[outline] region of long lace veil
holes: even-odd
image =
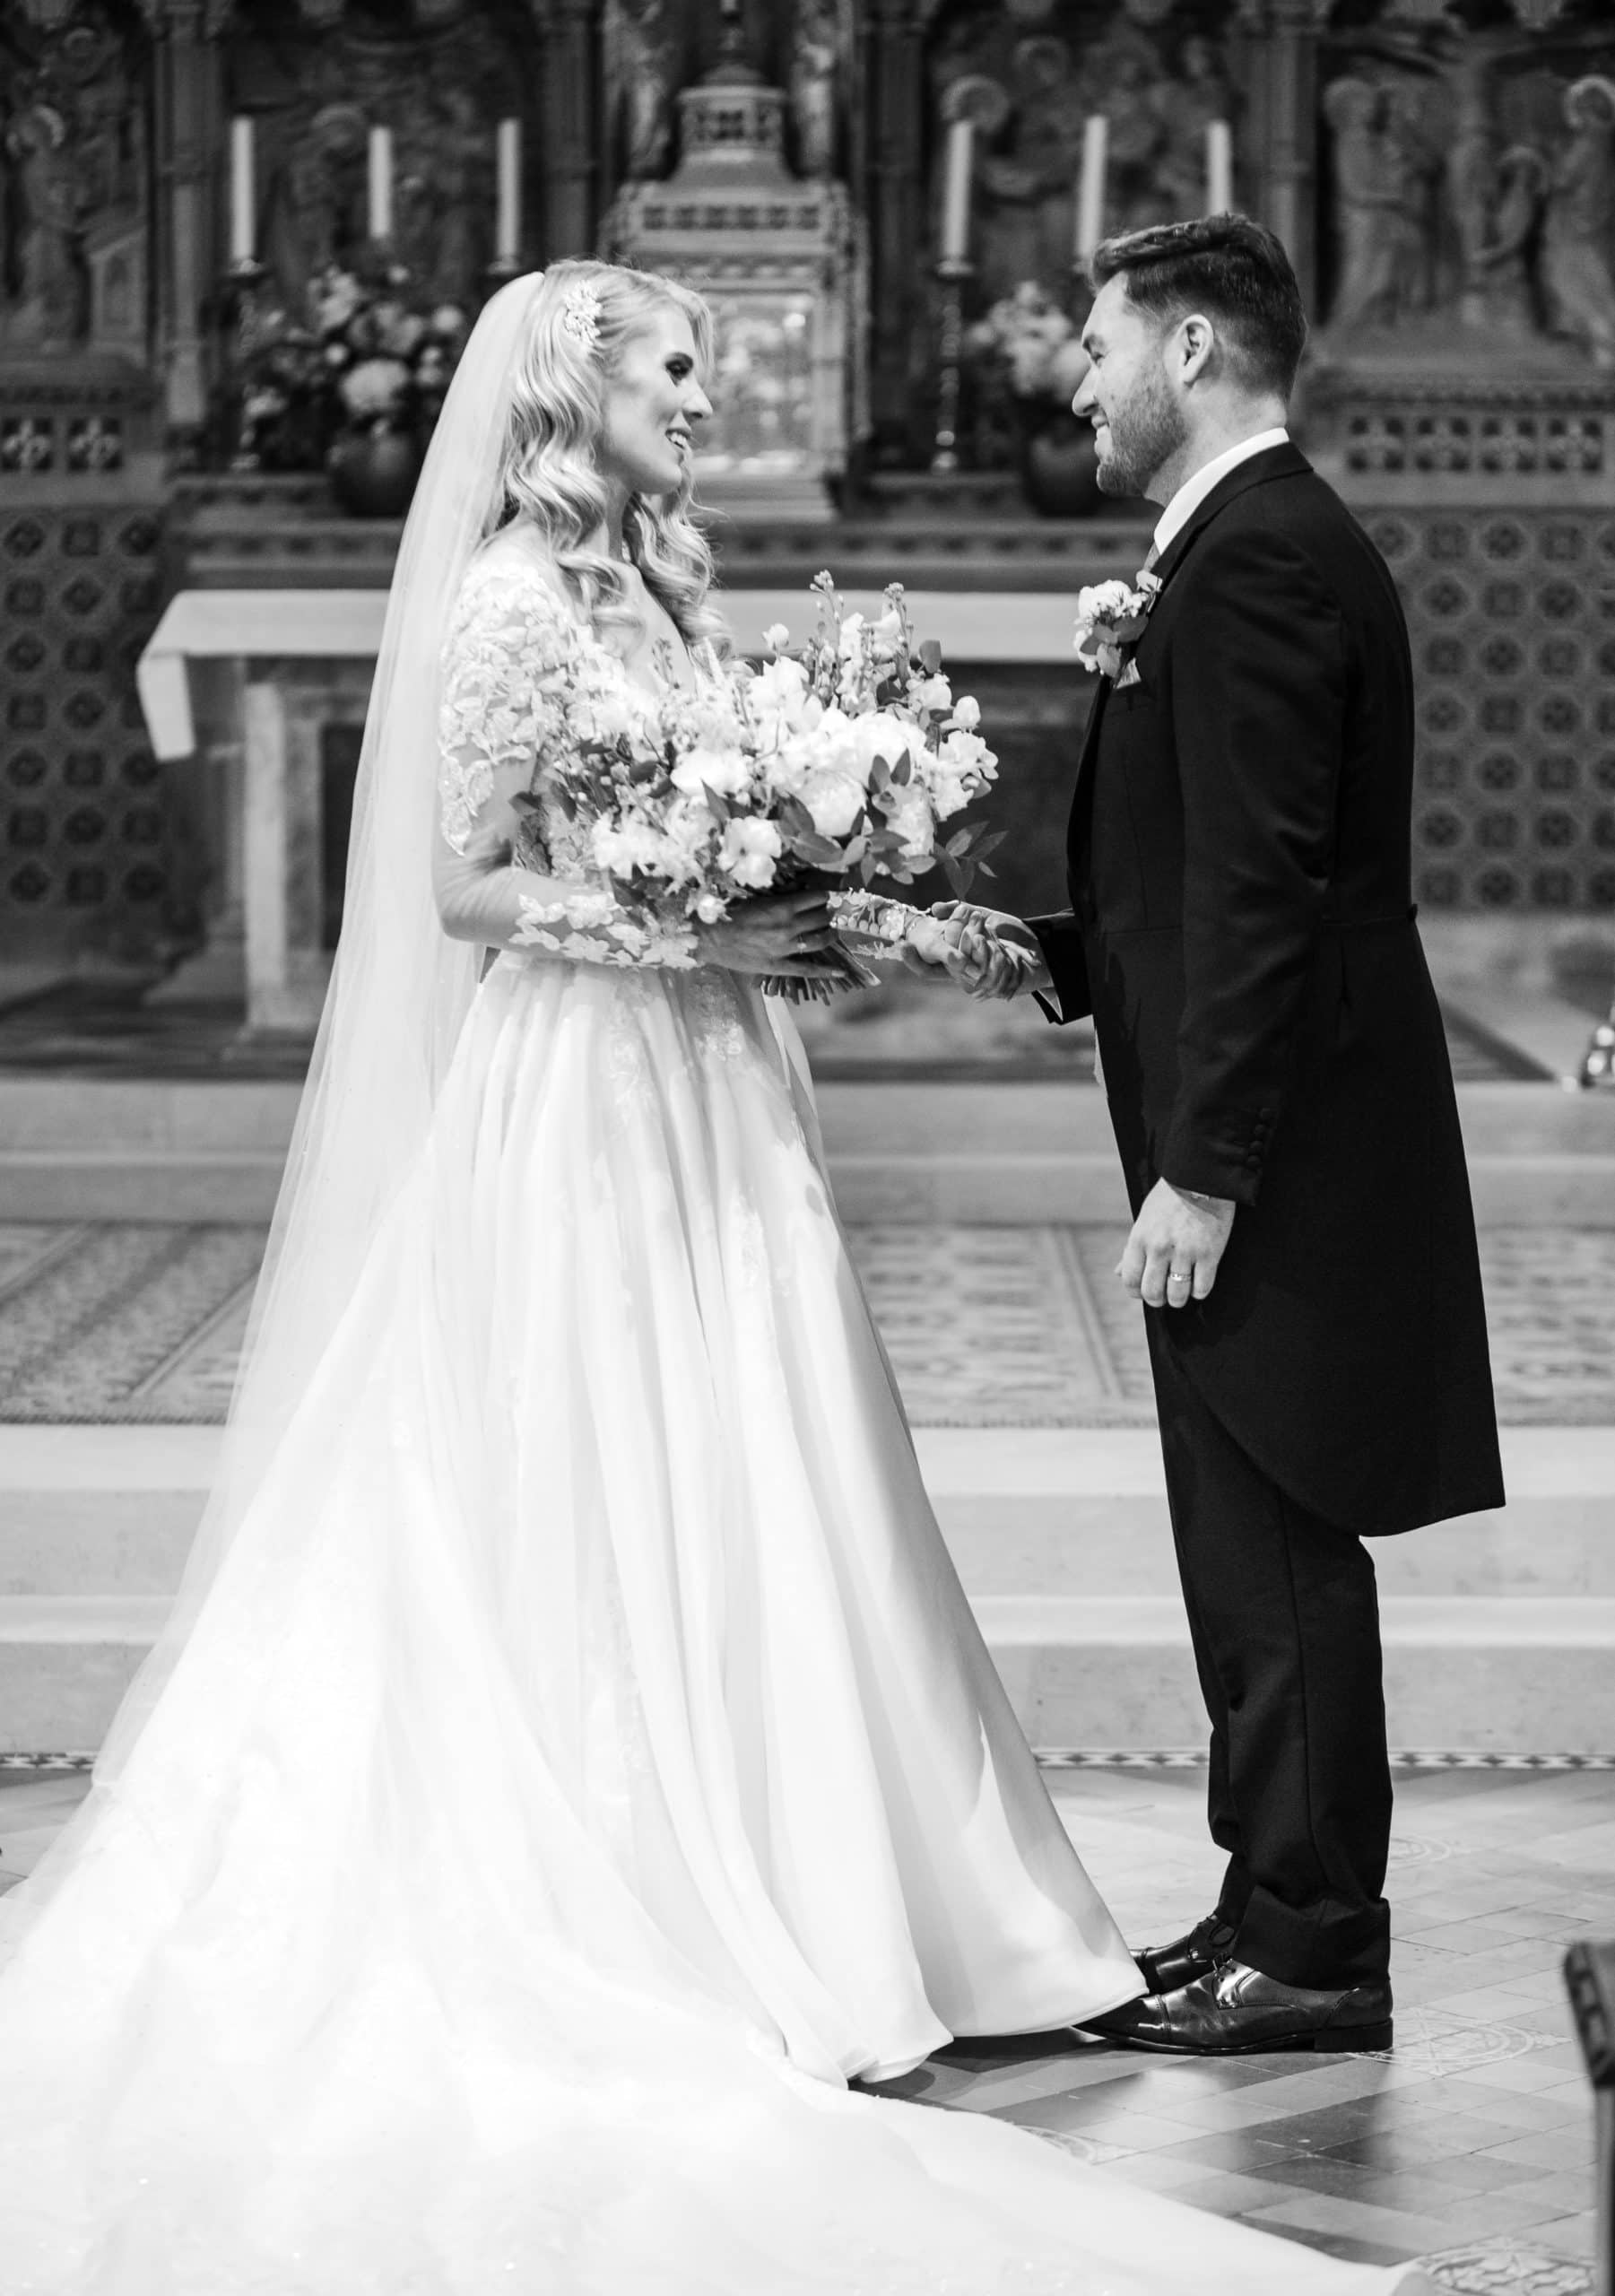
[[[493,523],[511,375],[539,279],[536,272],[512,280],[488,302],[474,326],[444,403],[401,542],[368,711],[356,787],[341,939],[256,1294],[217,1474],[178,1597],[163,1632],[120,1709],[95,1768],[97,1787],[114,1781],[169,1675],[256,1489],[344,1309],[385,1213],[420,1153],[438,1087],[475,988],[481,951],[443,935],[430,890],[440,652],[450,611],[470,560]]]

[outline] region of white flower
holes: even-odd
[[[840,626],[838,648],[840,657],[845,661],[855,660],[862,651],[865,624],[864,615],[855,612],[845,617]]]
[[[1079,591],[1076,610],[1078,622],[1091,626],[1102,620],[1123,618],[1133,596],[1128,584],[1119,579],[1113,579],[1097,585],[1084,587]]]
[[[741,749],[719,749],[699,746],[689,751],[673,770],[672,779],[676,787],[689,795],[699,796],[705,787],[725,796],[737,796],[750,789],[751,778],[749,760]]]
[[[996,758],[978,735],[956,726],[942,737],[939,755],[951,771],[964,778],[992,778]]]
[[[694,915],[702,924],[711,925],[722,921],[726,913],[725,901],[717,894],[708,891],[699,896],[695,904]]]
[[[901,639],[903,629],[902,618],[895,606],[889,606],[873,625],[873,634],[881,640],[890,643]]]
[[[715,824],[711,814],[702,799],[686,797],[670,805],[663,821],[664,871],[674,883],[699,880],[709,848]]]
[[[812,815],[818,834],[836,839],[848,834],[866,802],[866,781],[835,766],[822,766],[808,774],[798,795]]]
[[[933,674],[916,683],[910,691],[911,706],[923,712],[947,713],[953,704],[950,680],[939,674]]]
[[[872,712],[850,721],[850,748],[857,772],[866,787],[877,759],[894,768],[906,755],[919,763],[925,752],[925,737],[919,727],[906,718],[885,712]]]
[[[774,882],[777,859],[783,850],[783,840],[776,823],[760,817],[734,816],[725,824],[719,853],[719,866],[739,885],[763,890]]]
[[[934,817],[930,796],[923,787],[911,784],[890,791],[885,807],[890,826],[901,839],[904,857],[910,860],[925,859],[934,848]]]
[[[808,680],[802,665],[791,657],[778,657],[752,676],[746,690],[750,705],[765,725],[791,726],[801,720],[808,696]]]
[[[608,742],[633,734],[636,714],[629,696],[621,689],[607,689],[579,697],[574,714],[576,729],[582,738]]]
[[[669,854],[666,839],[651,822],[631,818],[620,822],[604,815],[593,822],[590,829],[590,848],[596,865],[610,875],[627,878],[637,870],[649,875],[666,875],[670,860],[676,867],[676,857]]]
[[[960,777],[939,771],[930,775],[926,785],[931,796],[933,811],[938,821],[945,821],[964,808],[975,792]]]
[[[953,720],[957,727],[972,732],[978,726],[980,720],[980,706],[973,696],[965,695],[957,698],[953,704]]]
[[[763,643],[777,656],[789,643],[789,631],[785,624],[777,622],[763,631]]]

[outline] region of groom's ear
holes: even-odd
[[[1215,370],[1220,346],[1212,322],[1202,313],[1191,313],[1179,321],[1175,332],[1170,362],[1174,378],[1181,387],[1208,378]]]

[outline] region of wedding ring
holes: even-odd
[[[1192,1274],[1187,1272],[1173,1270],[1168,1272],[1168,1283],[1188,1283],[1192,1282]]]

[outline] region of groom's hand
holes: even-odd
[[[951,978],[975,998],[1008,1000],[1025,989],[1050,987],[1048,973],[1035,936],[1019,918],[962,901],[934,903],[930,914],[943,925],[946,940],[946,966]]]
[[[1209,1296],[1232,1227],[1236,1205],[1233,1200],[1179,1190],[1163,1178],[1155,1184],[1137,1216],[1116,1272],[1124,1287],[1150,1308],[1179,1308]]]

